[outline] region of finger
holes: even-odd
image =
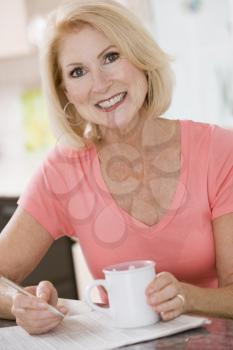
[[[30,334],[40,334],[45,333],[52,329],[53,329],[57,326],[58,326],[61,321],[61,320],[58,319],[51,321],[46,320],[42,323],[29,323],[23,319],[19,318],[16,319],[17,325],[18,325],[23,328]]]
[[[43,301],[33,296],[26,296],[20,293],[18,293],[14,296],[13,301],[12,308],[13,310],[18,308],[21,309],[45,309],[48,307],[46,303],[46,302]]]
[[[61,319],[60,315],[56,315],[49,310],[47,309],[42,310],[38,309],[19,308],[13,307],[12,308],[12,314],[14,314],[15,318],[18,319],[22,320],[26,323],[30,323],[28,325],[35,324],[42,322],[50,322]]]
[[[177,289],[176,285],[175,285],[171,283],[171,284],[168,285],[163,289],[157,292],[155,292],[147,297],[147,301],[149,305],[154,306],[158,305],[165,302],[166,301],[176,297],[177,293]]]
[[[36,289],[36,296],[43,299],[47,301],[49,300],[51,294],[52,284],[48,281],[40,281]]]
[[[56,315],[49,310],[48,309],[42,310],[27,309],[23,309],[17,308],[19,309],[15,309],[16,317],[23,319],[27,322],[31,323],[36,324],[39,322],[44,322],[50,321],[49,322],[60,319],[62,318],[58,315]]]
[[[55,328],[60,324],[61,320],[59,320],[55,322],[47,325],[47,326],[40,327],[35,330],[33,330],[32,329],[31,334],[41,334],[46,333],[50,331]]]
[[[53,328],[60,323],[63,319],[60,317],[55,315],[49,311],[36,311],[32,310],[18,309],[16,315],[16,323],[22,327],[30,333],[37,333],[37,334],[45,332],[46,329],[51,329]]]
[[[153,306],[153,308],[156,312],[161,313],[166,313],[168,312],[178,310],[180,314],[181,313],[183,309],[183,305],[181,305],[180,301],[176,296],[171,299],[161,303],[158,305]]]
[[[35,296],[36,294],[36,290],[37,286],[28,286],[23,288],[30,293]]]
[[[173,319],[179,316],[181,313],[179,309],[174,309],[176,310],[171,310],[167,312],[161,312],[160,314],[163,321],[168,321]]]
[[[36,293],[37,297],[41,298],[50,304],[55,305],[57,304],[58,297],[57,292],[55,288],[51,282],[47,281],[41,281],[38,285],[36,289]]]
[[[149,295],[162,289],[167,285],[173,281],[174,279],[172,275],[170,273],[166,272],[162,272],[158,274],[154,279],[148,286],[146,290],[146,294]]]

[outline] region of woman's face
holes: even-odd
[[[147,81],[144,73],[133,65],[129,60],[122,55],[118,48],[113,45],[105,35],[89,25],[85,25],[78,30],[71,33],[67,34],[62,42],[60,49],[59,62],[61,67],[66,96],[71,103],[73,103],[82,118],[100,125],[113,128],[116,127],[121,128],[127,126],[138,114],[144,102],[148,88]]]

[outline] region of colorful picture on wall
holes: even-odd
[[[22,104],[23,122],[23,126],[25,133],[25,147],[28,152],[41,152],[46,150],[54,144],[55,140],[50,130],[49,122],[46,107],[45,101],[41,90],[42,89],[38,88],[25,91],[22,96]]]

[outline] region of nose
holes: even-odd
[[[107,72],[102,69],[98,69],[93,73],[92,84],[92,91],[95,92],[102,93],[106,92],[111,85],[112,85],[112,80]]]

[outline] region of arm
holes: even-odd
[[[14,214],[0,235],[0,274],[4,275],[15,282],[20,283],[38,264],[47,251],[53,241],[52,237],[28,214],[24,210],[19,207]],[[0,317],[12,318],[11,310],[11,297],[4,297],[4,289],[0,285]]]
[[[216,259],[216,265],[218,273],[219,283],[219,288],[202,288],[194,286],[190,284],[180,282],[173,276],[169,273],[162,273],[148,286],[147,293],[148,303],[158,312],[162,312],[162,318],[168,320],[173,318],[184,312],[189,312],[201,314],[207,314],[211,316],[224,317],[233,318],[233,237],[233,213],[216,218],[213,222],[213,231],[215,243]],[[177,299],[177,294],[180,294],[184,296],[185,300],[184,305],[178,297]]]
[[[207,313],[214,316],[233,318],[233,242],[233,213],[216,218],[213,222],[213,228],[215,244],[216,258],[216,265],[218,273],[219,283],[219,289],[211,289],[193,288],[187,287],[188,298],[189,302],[189,310],[200,313]]]
[[[13,216],[0,235],[0,274],[5,276],[14,281],[19,283],[29,274],[34,270],[53,242],[51,235],[29,214],[19,207],[16,211]],[[7,292],[4,287],[0,285],[0,317],[11,319],[16,318],[17,323],[23,326],[27,330],[32,333],[36,333],[33,327],[29,329],[25,323],[29,315],[31,325],[34,317],[38,319],[38,310],[40,310],[42,318],[45,318],[43,313],[47,312],[47,320],[50,316],[53,321],[53,325],[60,322],[60,319],[53,315],[50,315],[42,301],[45,300],[56,305],[57,301],[57,296],[56,291],[50,282],[42,282],[36,287],[31,287],[30,292],[41,298],[31,298],[18,293],[14,298]],[[35,328],[39,329],[38,324]],[[25,311],[31,309],[26,313]]]

